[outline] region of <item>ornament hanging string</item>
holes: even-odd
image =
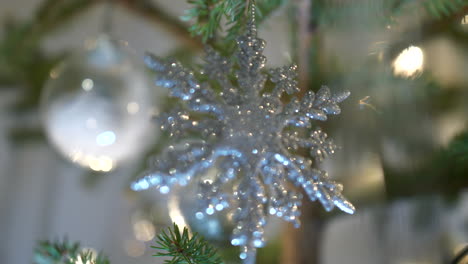
[[[297,12],[297,22],[298,26],[297,39],[297,50],[298,76],[300,92],[298,96],[301,97],[305,95],[308,89],[309,85],[309,79],[310,65],[309,61],[310,57],[310,46],[312,38],[313,30],[311,16],[312,0],[296,0]]]
[[[251,32],[256,35],[257,35],[256,14],[256,9],[255,0],[246,0],[246,8],[247,22],[248,20],[247,26],[247,30],[251,30],[256,32]],[[246,248],[241,249],[246,252],[241,253],[241,257],[245,257],[242,261],[243,264],[254,264],[256,263],[257,255],[257,251]],[[245,253],[245,255],[242,254]]]

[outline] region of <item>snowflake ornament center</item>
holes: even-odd
[[[342,186],[330,179],[326,172],[314,166],[336,150],[336,146],[318,126],[318,122],[326,121],[329,116],[341,113],[338,104],[350,96],[347,91],[332,95],[330,89],[324,86],[316,93],[310,91],[300,99],[293,96],[299,91],[296,79],[298,68],[294,65],[273,69],[267,74],[264,70],[266,59],[262,53],[266,42],[258,38],[253,14],[245,34],[237,39],[238,48],[235,63],[207,47],[206,63],[201,73],[222,87],[222,92],[217,95],[207,82],[198,82],[193,72],[176,62],[167,62],[151,54],[144,57],[148,67],[157,72],[156,85],[168,88],[172,97],[180,98],[185,104],[159,116],[158,119],[162,130],[166,131],[177,143],[166,148],[164,152],[152,159],[146,174],[131,185],[132,189],[139,191],[154,187],[159,189],[161,193],[168,193],[175,184],[184,185],[193,180],[198,180],[200,203],[204,209],[197,214],[197,218],[213,214],[226,208],[236,208],[233,219],[236,223],[231,240],[231,244],[242,247],[240,257],[246,264],[254,263],[256,248],[264,246],[264,229],[269,216],[277,216],[298,226],[302,195],[296,188],[302,188],[310,200],[320,202],[328,212],[336,207],[347,213],[353,213],[355,209],[342,195]],[[214,165],[219,172],[214,180],[203,181],[203,176]],[[286,93],[293,98],[285,104],[279,99]],[[268,78],[275,88],[266,91],[265,84]],[[193,137],[194,133],[200,135],[200,140],[179,141]],[[225,186],[233,186],[231,192],[226,192]],[[231,81],[230,76],[235,76],[236,82]]]
[[[240,151],[247,152],[254,154],[258,154],[266,151],[269,146],[277,145],[281,137],[280,130],[283,128],[277,124],[277,119],[275,118],[275,114],[256,104],[251,104],[247,105],[238,105],[229,109],[226,112],[225,118],[223,122],[224,129],[223,134],[223,141],[227,144],[232,146]]]

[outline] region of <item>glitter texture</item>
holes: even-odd
[[[292,186],[302,187],[311,201],[319,200],[328,212],[336,207],[351,215],[355,209],[342,195],[342,185],[330,180],[326,172],[318,169],[316,165],[338,148],[315,123],[327,120],[327,116],[341,113],[338,104],[350,96],[348,91],[332,95],[328,87],[323,86],[316,94],[310,91],[301,99],[294,97],[298,90],[296,66],[289,66],[271,70],[268,75],[264,70],[266,59],[262,53],[265,46],[264,40],[258,38],[254,17],[247,26],[246,33],[237,39],[238,48],[233,61],[225,58],[211,48],[206,49],[205,65],[200,74],[201,78],[196,78],[194,73],[176,62],[167,62],[152,55],[145,56],[146,64],[157,73],[156,85],[168,88],[172,96],[179,98],[185,102],[183,106],[174,107],[170,113],[162,114],[157,118],[162,130],[168,132],[177,143],[166,148],[164,152],[150,161],[149,168],[143,177],[132,183],[132,189],[138,191],[154,187],[167,194],[176,183],[183,186],[196,179],[201,187],[198,195],[203,209],[197,216],[210,215],[228,208],[234,211],[233,220],[236,224],[231,240],[232,245],[241,247],[240,258],[246,263],[255,263],[256,248],[265,246],[264,228],[270,215],[274,215],[292,223],[298,227],[302,194]],[[210,167],[217,167],[217,176],[209,179],[204,176]],[[273,84],[274,89],[265,89],[267,80]]]

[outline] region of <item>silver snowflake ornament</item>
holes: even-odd
[[[206,63],[200,74],[201,78],[196,78],[194,73],[176,62],[167,62],[150,54],[145,57],[146,65],[157,73],[156,85],[169,88],[171,96],[182,99],[185,103],[158,117],[162,130],[167,131],[178,143],[170,146],[161,154],[150,161],[149,168],[143,177],[132,183],[132,189],[138,191],[156,187],[162,193],[168,193],[175,184],[185,186],[196,177],[200,187],[198,197],[204,209],[195,215],[198,219],[232,207],[236,226],[232,233],[231,243],[242,248],[240,256],[247,263],[254,263],[256,248],[264,246],[264,229],[269,215],[274,215],[299,226],[300,207],[302,195],[294,186],[301,187],[312,201],[319,200],[328,212],[336,207],[351,215],[355,209],[342,195],[342,186],[329,179],[326,172],[318,169],[316,165],[337,148],[322,130],[316,125],[316,121],[326,121],[328,116],[341,113],[338,104],[349,96],[349,91],[332,95],[328,87],[322,87],[316,94],[310,91],[301,99],[292,96],[299,91],[296,79],[296,65],[271,70],[268,74],[264,72],[266,60],[262,53],[265,45],[264,40],[258,38],[253,18],[247,26],[247,32],[237,40],[238,47],[234,62],[222,56],[211,48],[207,48]],[[207,178],[207,170],[213,167],[217,169],[217,177]],[[266,87],[267,82],[275,88]],[[286,97],[293,97],[284,103]]]

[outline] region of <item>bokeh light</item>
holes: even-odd
[[[422,72],[424,63],[424,54],[421,48],[415,46],[411,46],[401,52],[393,62],[393,68],[395,76],[409,77],[413,77],[417,75]]]
[[[145,219],[142,219],[137,221],[133,224],[133,228],[136,239],[140,241],[146,242],[152,240],[155,236],[155,229],[153,224],[149,221]]]

